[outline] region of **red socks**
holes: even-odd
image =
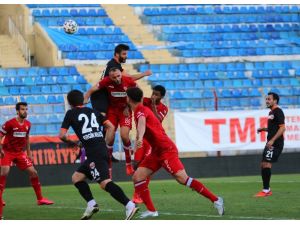
[[[3,214],[3,210],[2,197],[5,187],[6,183],[6,176],[0,176],[0,216],[1,218]]]
[[[41,200],[43,198],[42,196],[41,185],[39,181],[39,178],[38,177],[34,177],[30,179],[31,183],[36,195],[37,199],[37,200]]]
[[[126,163],[126,165],[131,164],[131,156],[130,152],[131,146],[131,142],[129,141],[128,143],[124,144],[123,143],[123,148],[125,153]]]
[[[200,182],[199,181],[189,177],[186,181],[185,184],[187,186],[193,189],[205,197],[209,199],[213,202],[217,201],[218,199],[219,198],[212,193]]]
[[[156,211],[156,210],[153,203],[151,198],[149,189],[148,188],[148,183],[146,180],[142,180],[142,181],[137,182],[134,184],[135,188],[135,192],[140,196],[146,206],[148,210],[153,212]]]

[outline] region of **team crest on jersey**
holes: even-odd
[[[268,116],[268,119],[273,120],[274,119],[274,115],[272,114]]]
[[[89,166],[90,166],[91,169],[94,169],[95,167],[95,163],[93,162],[91,162]]]
[[[115,87],[111,85],[107,86],[110,88],[114,88]]]

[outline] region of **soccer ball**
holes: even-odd
[[[78,28],[78,27],[77,23],[73,20],[69,20],[65,21],[65,22],[63,26],[64,30],[67,34],[73,34],[77,32]]]

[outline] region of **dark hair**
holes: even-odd
[[[128,45],[122,44],[120,44],[116,46],[114,50],[114,54],[115,56],[118,52],[119,55],[122,51],[128,51],[130,49]]]
[[[128,88],[126,92],[128,97],[133,101],[136,102],[141,102],[143,97],[143,92],[140,88],[136,87],[130,87],[132,88]]]
[[[27,102],[18,102],[16,105],[16,110],[19,111],[20,110],[20,106],[28,106]]]
[[[78,90],[71,90],[67,95],[67,99],[70,105],[74,107],[78,106],[83,105],[84,100],[84,96],[82,92]]]
[[[109,74],[112,72],[114,72],[118,70],[120,71],[120,69],[116,67],[113,67],[109,69]]]
[[[166,90],[164,86],[160,85],[157,85],[153,87],[152,90],[159,91],[162,96],[164,97],[166,93]]]
[[[273,92],[269,92],[268,95],[272,95],[273,99],[276,100],[277,100],[277,104],[279,104],[279,102],[280,98],[278,94]]]

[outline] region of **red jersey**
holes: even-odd
[[[108,91],[109,99],[109,107],[124,108],[127,106],[126,97],[127,96],[126,91],[129,87],[136,87],[137,85],[135,81],[130,77],[126,76],[122,76],[121,80],[121,84],[117,84],[114,82],[108,77],[106,77],[99,82],[98,84],[98,88],[100,89],[104,88]]]
[[[4,151],[13,152],[21,152],[25,149],[27,142],[27,138],[29,135],[31,124],[26,118],[22,124],[18,122],[16,118],[12,119],[7,121],[0,129],[0,134],[1,136],[5,136],[3,144],[3,149]]]
[[[175,145],[172,140],[168,137],[162,125],[158,119],[149,108],[141,104],[139,104],[135,110],[134,113],[134,117],[136,125],[137,125],[138,119],[143,116],[145,117],[146,121],[146,128],[145,132],[144,137],[152,147],[152,152],[162,153],[172,151],[176,151],[177,153],[177,149]]]
[[[158,112],[160,119],[159,117],[160,122],[162,122],[167,114],[168,112],[168,107],[162,103],[160,102],[157,106],[156,104],[157,114]],[[143,105],[147,107],[151,110],[152,110],[152,102],[151,98],[148,98],[144,97],[143,100]]]

